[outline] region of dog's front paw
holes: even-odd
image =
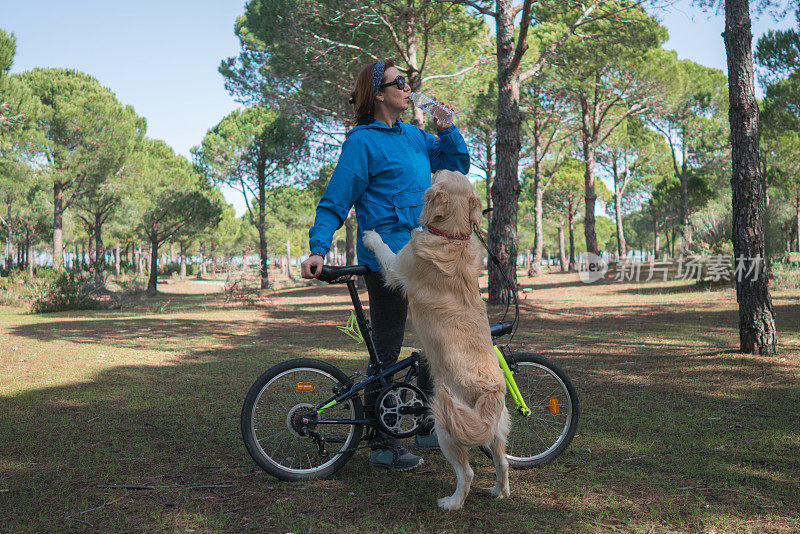
[[[382,243],[382,239],[378,233],[372,230],[368,230],[363,233],[363,237],[362,239],[365,246],[369,249],[374,252],[377,247]]]
[[[496,485],[489,490],[491,495],[499,499],[506,498],[510,496],[510,489],[508,485],[504,487]]]
[[[439,507],[445,510],[457,510],[462,508],[464,502],[459,502],[459,500],[453,496],[445,497],[438,499],[437,503]]]

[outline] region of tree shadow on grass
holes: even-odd
[[[312,312],[300,307],[273,313],[255,312],[246,325],[234,319],[200,321],[169,317],[71,319],[9,328],[12,337],[46,343],[69,340],[84,346],[98,341],[126,348],[155,348],[171,339],[203,339],[203,343],[181,343],[172,361],[159,365],[140,363],[133,356],[69,384],[31,388],[0,398],[0,486],[0,513],[10,530],[50,531],[76,529],[107,531],[197,530],[204,531],[281,530],[372,531],[556,531],[634,529],[700,530],[720,523],[733,531],[740,525],[790,529],[797,517],[800,448],[795,434],[800,412],[797,353],[768,358],[729,353],[734,327],[714,331],[730,321],[730,311],[677,312],[669,306],[596,311],[592,320],[544,313],[524,317],[516,345],[536,344],[568,370],[579,391],[583,409],[579,431],[570,450],[555,463],[543,469],[511,472],[512,497],[504,502],[491,499],[480,489],[492,485],[493,468],[479,454],[473,454],[476,480],[464,511],[446,515],[435,507],[435,498],[453,492],[454,472],[438,453],[425,453],[426,463],[420,470],[404,473],[377,473],[368,469],[363,451],[330,480],[286,484],[265,476],[245,454],[239,431],[239,411],[248,386],[264,369],[291,356],[326,354],[326,360],[349,370],[364,369],[363,349],[317,323],[334,321],[346,308]],[[798,307],[778,309],[797,334]],[[577,340],[577,350],[557,347]]]

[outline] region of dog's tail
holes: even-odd
[[[431,404],[431,409],[438,424],[451,435],[461,444],[467,446],[481,445],[489,442],[497,432],[498,425],[503,421],[502,417],[505,410],[505,388],[503,384],[482,393],[473,407],[467,404],[457,397],[443,384],[437,384],[437,392]]]

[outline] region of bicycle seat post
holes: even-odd
[[[356,280],[351,277],[346,282],[353,306],[358,326],[367,348],[369,354],[370,362],[374,369],[380,369],[380,366],[371,332],[371,327],[366,317],[356,286]]]

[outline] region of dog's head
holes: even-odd
[[[455,234],[468,235],[471,231],[472,224],[479,224],[482,216],[481,201],[474,188],[467,178],[462,173],[455,171],[441,170],[434,175],[432,186],[427,191],[425,197],[425,204],[420,219],[421,224],[428,226],[434,226],[442,230]]]

